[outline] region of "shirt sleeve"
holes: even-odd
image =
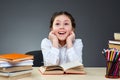
[[[51,65],[55,65],[59,64],[59,49],[56,48],[52,46],[52,45],[51,41],[46,38],[42,40],[41,44],[41,48],[43,55],[44,65],[46,66]]]
[[[81,39],[76,39],[73,45],[74,46],[68,49],[67,50],[66,54],[67,54],[68,59],[70,62],[73,61],[78,61],[82,63],[82,52],[83,44]]]

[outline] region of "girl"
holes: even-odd
[[[75,32],[74,34],[75,26],[75,21],[71,14],[67,12],[58,12],[54,13],[51,19],[50,24],[50,30],[51,30],[49,34],[48,38],[43,39],[41,43],[41,49],[43,54],[44,64],[45,66],[54,65],[58,65],[69,62],[76,61],[80,61],[78,62],[82,63],[82,50],[83,46],[82,41],[81,39],[75,39]]]

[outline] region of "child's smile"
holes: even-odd
[[[53,27],[52,30],[59,40],[62,41],[66,40],[70,33],[71,33],[72,29],[71,20],[65,15],[59,15],[61,16],[57,16],[54,21],[53,23]]]
[[[63,35],[67,32],[63,32],[62,31],[58,32],[59,35]]]

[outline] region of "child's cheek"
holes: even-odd
[[[56,36],[58,32],[54,32],[54,33]]]

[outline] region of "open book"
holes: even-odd
[[[56,74],[54,75],[61,74],[86,74],[86,72],[85,72],[83,64],[82,64],[79,62],[71,62],[63,64],[62,64],[58,66],[58,65],[47,66],[43,66],[39,67],[39,71],[43,74],[48,75],[46,74],[50,75],[52,75]]]

